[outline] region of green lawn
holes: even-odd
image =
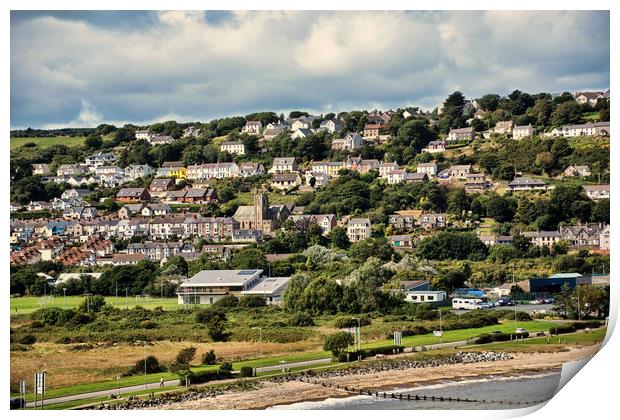
[[[35,137],[13,138],[10,139],[10,146],[11,150],[18,148],[22,146],[27,143],[32,143],[36,144],[39,148],[45,148],[56,145],[65,145],[69,147],[82,146],[86,137],[78,137],[58,136],[56,137]]]
[[[546,345],[590,345],[604,341],[606,332],[606,328],[600,328],[590,332],[578,332],[556,336],[546,337],[537,337],[521,341],[501,342],[470,346],[473,348],[482,348],[490,350],[503,351],[515,351],[524,350],[530,347],[539,348]]]
[[[503,321],[503,324],[476,328],[448,331],[443,331],[443,342],[453,342],[466,340],[477,336],[484,333],[489,333],[495,331],[501,331],[507,333],[515,332],[514,321]],[[417,335],[402,338],[402,345],[406,347],[421,346],[436,344],[441,343],[440,338],[432,335],[432,334]],[[553,322],[543,321],[529,321],[525,322],[517,322],[517,327],[526,329],[531,332],[536,331],[544,331],[558,324]],[[393,340],[381,340],[362,345],[363,348],[374,348],[393,344]]]
[[[10,308],[11,314],[27,314],[44,307],[58,307],[62,308],[65,304],[63,296],[56,295],[56,296],[44,298],[38,297],[15,297],[10,299]],[[161,306],[165,309],[179,309],[183,306],[177,303],[177,298],[164,298],[163,300],[158,297],[153,297],[148,300],[138,299],[134,296],[129,296],[127,300],[127,306],[131,308],[137,305],[150,309]],[[119,292],[118,303],[115,296],[106,297],[106,303],[121,308],[125,308],[126,302],[125,296]],[[82,296],[66,296],[66,307],[68,309],[79,306],[85,298]]]

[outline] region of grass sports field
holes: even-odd
[[[31,313],[43,307],[65,307],[65,302],[63,296],[34,297],[19,297],[10,299],[10,306],[11,314],[24,314]],[[134,296],[130,296],[126,299],[125,295],[119,292],[118,301],[114,296],[106,297],[106,303],[121,308],[125,308],[126,303],[129,308],[139,305],[148,309],[152,309],[161,305],[164,309],[178,309],[183,306],[177,304],[177,298],[163,298],[163,300],[158,297],[152,297],[147,299]],[[79,306],[86,297],[80,296],[66,296],[66,308],[69,309]]]
[[[80,146],[84,144],[85,137],[78,137],[58,136],[56,137],[35,137],[13,138],[10,139],[10,144],[11,150],[16,149],[28,143],[32,143],[36,144],[39,148],[44,148],[56,145],[65,145],[68,147]]]

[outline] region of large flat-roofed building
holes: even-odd
[[[181,284],[177,293],[179,304],[212,304],[224,297],[228,295],[240,296],[243,292],[252,288],[258,284],[263,270],[257,269],[249,269],[247,270],[203,270],[193,276]]]

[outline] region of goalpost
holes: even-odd
[[[39,306],[44,306],[54,302],[54,296],[52,295],[47,295],[39,297]]]
[[[135,296],[136,302],[136,304],[145,303],[147,303],[151,301],[151,296],[147,294],[138,294]]]

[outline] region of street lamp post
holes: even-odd
[[[63,288],[63,309],[67,310],[66,309],[66,288]]]
[[[259,331],[259,364],[261,372],[262,372],[263,368],[262,353],[262,327],[255,327],[251,328],[254,330],[258,329]]]

